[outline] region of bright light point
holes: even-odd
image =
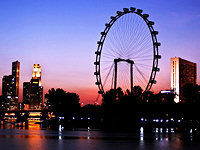
[[[172,127],[171,129],[171,133],[174,133],[174,129]]]
[[[62,126],[60,124],[59,126],[59,132],[63,131],[62,130]]]
[[[73,120],[75,120],[75,117],[72,117]]]
[[[166,128],[166,133],[168,133],[168,128]]]
[[[144,121],[144,118],[141,118],[141,121]]]
[[[158,128],[156,128],[156,133],[158,133]]]
[[[190,133],[194,132],[192,131],[194,130],[190,129]]]
[[[60,136],[59,134],[59,140],[63,139],[62,138],[61,134]]]
[[[65,118],[63,117],[59,117],[60,120]]]
[[[140,129],[140,133],[143,133],[144,132],[144,128],[142,126]]]
[[[88,121],[89,120],[92,118],[88,117]]]

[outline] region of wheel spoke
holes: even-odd
[[[130,12],[119,16],[115,16],[117,20],[112,20],[110,23],[111,26],[105,30],[107,35],[101,35],[106,37],[103,37],[100,39],[105,39],[101,47],[98,47],[100,51],[100,56],[96,56],[100,58],[100,63],[99,65],[101,81],[102,86],[100,90],[105,92],[109,90],[114,87],[115,73],[115,65],[117,65],[117,86],[121,87],[124,92],[128,88],[131,92],[131,83],[130,79],[131,71],[131,65],[133,65],[133,84],[141,86],[145,91],[147,87],[152,87],[148,85],[153,83],[149,82],[153,69],[152,68],[158,65],[158,61],[155,59],[155,55],[158,54],[157,49],[154,44],[157,40],[156,36],[150,31],[154,31],[153,26],[146,24],[150,21],[141,17],[143,16],[134,12]]]

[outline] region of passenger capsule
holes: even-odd
[[[100,73],[98,72],[94,72],[94,75],[100,75]]]
[[[130,7],[130,10],[133,12],[135,12],[136,8],[132,7]]]
[[[149,14],[143,14],[143,16],[142,14],[143,18],[148,18],[149,16]]]
[[[158,82],[155,80],[150,80],[150,83],[155,84]]]
[[[112,19],[112,20],[116,18],[113,16],[111,16],[110,19]]]
[[[106,35],[106,33],[105,32],[101,32],[101,35]]]
[[[119,15],[122,15],[122,12],[120,11],[115,12]]]
[[[103,94],[103,92],[102,91],[98,91],[99,94]]]
[[[105,24],[106,27],[110,27],[111,25],[108,23]]]
[[[101,63],[99,62],[94,62],[94,65],[99,65]]]
[[[158,31],[153,31],[152,34],[157,35],[158,35]]]
[[[160,69],[161,68],[158,68],[154,67],[153,70],[154,71],[158,71],[159,73]]]
[[[97,82],[94,84],[99,85],[100,85],[100,82]]]
[[[97,44],[102,45],[103,43],[104,42],[98,41]]]
[[[123,8],[123,11],[126,13],[130,12],[129,11],[129,9],[127,8]]]
[[[155,55],[155,58],[160,59],[161,59],[161,55]]]
[[[155,46],[161,46],[161,43],[155,42],[157,43],[154,43]]]
[[[98,51],[95,52],[96,55],[100,55],[100,52]]]
[[[154,22],[153,21],[149,21],[148,24],[150,25],[154,25]]]
[[[137,9],[137,13],[140,14],[144,11],[140,9]]]

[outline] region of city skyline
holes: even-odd
[[[2,57],[0,68],[1,72],[0,75],[1,79],[5,74],[10,74],[11,62],[18,60],[21,62],[20,83],[20,99],[22,102],[22,92],[23,82],[27,81],[31,78],[32,72],[32,64],[40,63],[43,67],[43,76],[42,80],[44,87],[44,94],[51,88],[62,88],[67,91],[78,93],[82,102],[91,103],[96,100],[98,89],[95,84],[94,69],[93,63],[95,59],[95,53],[97,46],[96,42],[100,39],[100,33],[104,28],[104,24],[109,21],[110,16],[114,15],[117,10],[121,10],[125,7],[134,7],[143,9],[144,12],[149,14],[151,20],[155,21],[154,28],[159,31],[158,41],[161,42],[160,53],[163,57],[159,62],[159,67],[161,70],[157,75],[156,79],[158,83],[152,88],[156,92],[170,88],[170,58],[176,56],[196,63],[199,69],[199,61],[198,59],[200,55],[198,51],[200,47],[198,36],[200,32],[198,28],[199,24],[200,11],[199,10],[200,2],[196,1],[191,2],[187,1],[182,2],[177,0],[175,1],[158,1],[150,2],[146,1],[142,2],[136,0],[135,2],[126,2],[119,0],[105,3],[104,1],[98,2],[84,2],[80,1],[67,3],[63,1],[57,2],[53,1],[48,3],[39,1],[29,1],[29,3],[22,1],[15,2],[13,1],[8,2],[4,1],[1,2],[0,17],[1,18],[0,29],[1,34],[0,39],[0,54]],[[199,83],[199,73],[197,73],[197,83]]]

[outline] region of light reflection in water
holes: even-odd
[[[144,128],[142,126],[140,129],[140,142],[144,141]]]
[[[91,137],[90,131],[91,130],[88,130],[87,139],[90,140],[90,135]]]
[[[29,130],[40,130],[41,128],[40,124],[29,124],[28,127]]]
[[[111,133],[107,133],[100,131],[94,131],[90,130],[82,131],[61,131],[63,132],[48,130],[40,130],[40,124],[33,124],[29,126],[28,130],[19,130],[15,127],[9,134],[5,134],[6,129],[0,129],[0,146],[2,146],[2,140],[4,140],[5,145],[9,146],[10,142],[14,144],[16,148],[12,148],[12,150],[23,149],[31,150],[42,149],[49,149],[47,150],[56,149],[78,149],[82,150],[87,149],[103,150],[128,149],[133,149],[133,147],[137,147],[134,149],[142,149],[146,150],[153,149],[157,150],[164,149],[182,149],[185,143],[180,139],[180,135],[175,129],[159,128],[152,130],[155,132],[147,132],[145,128],[141,127],[139,130],[140,132],[136,134],[132,133],[127,134],[121,133],[116,134]],[[193,141],[193,132],[191,135],[188,129],[188,140]],[[8,143],[6,145],[5,141]],[[171,132],[174,131],[174,133]]]

